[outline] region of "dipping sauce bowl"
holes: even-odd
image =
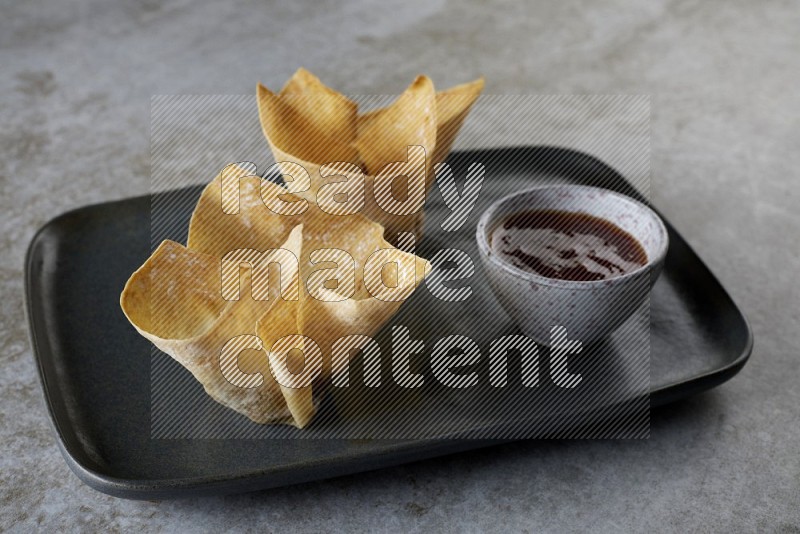
[[[491,287],[501,306],[526,335],[538,343],[549,346],[553,327],[564,327],[570,339],[590,343],[608,335],[621,326],[644,301],[662,269],[668,248],[668,234],[663,222],[654,211],[642,203],[616,192],[589,186],[564,185],[543,187],[516,192],[493,203],[482,215],[477,226],[476,236],[480,257]],[[637,240],[646,255],[645,263],[626,270],[623,274],[597,280],[573,280],[548,277],[512,263],[509,257],[492,248],[492,233],[512,215],[537,210],[547,210],[592,216],[611,223]]]

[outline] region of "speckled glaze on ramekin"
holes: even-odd
[[[564,185],[537,188],[516,192],[493,203],[482,215],[477,226],[476,237],[481,260],[491,287],[503,308],[527,336],[544,345],[550,345],[551,329],[556,326],[565,327],[570,339],[588,343],[607,336],[619,327],[641,304],[662,270],[668,247],[668,234],[663,222],[649,207],[624,195],[600,188],[586,186]],[[639,241],[647,253],[648,261],[644,266],[618,277],[595,281],[572,281],[547,278],[518,268],[499,258],[490,248],[489,234],[497,223],[507,214],[533,209],[549,209],[588,214],[608,220],[627,232]]]

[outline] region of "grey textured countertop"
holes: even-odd
[[[53,530],[66,524],[77,530],[216,530],[235,528],[298,532],[327,530],[554,531],[593,529],[604,531],[800,531],[800,283],[800,58],[800,5],[794,2],[659,1],[624,5],[618,2],[549,2],[531,10],[525,2],[355,1],[342,8],[330,0],[313,6],[295,2],[126,2],[30,0],[0,7],[0,236],[0,450],[0,528]],[[755,331],[755,351],[741,374],[715,390],[653,413],[649,441],[522,442],[366,474],[247,495],[172,502],[131,502],[99,494],[80,483],[62,460],[43,404],[23,312],[23,255],[33,232],[54,215],[85,204],[146,193],[149,188],[149,106],[152,93],[251,94],[257,79],[277,87],[299,66],[305,66],[336,87],[351,93],[397,93],[418,73],[427,73],[442,87],[485,74],[488,93],[644,93],[652,95],[652,188],[654,202],[702,256],[746,313]]]

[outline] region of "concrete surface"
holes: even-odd
[[[0,288],[0,529],[40,530],[213,531],[234,528],[295,532],[331,530],[546,531],[800,531],[800,284],[796,283],[800,268],[800,6],[794,1],[547,2],[530,9],[529,2],[357,1],[341,7],[329,0],[309,6],[301,2],[126,2],[29,0],[0,6]],[[22,269],[24,251],[34,230],[56,214],[88,203],[146,193],[149,187],[149,100],[156,93],[251,93],[257,79],[277,87],[301,64],[335,86],[351,93],[397,93],[418,72],[428,73],[442,87],[485,74],[488,93],[645,93],[653,95],[652,158],[654,201],[700,253],[750,318],[757,338],[752,360],[740,375],[718,389],[654,413],[648,442],[524,442],[372,473],[249,495],[174,502],[129,502],[99,494],[81,484],[61,459],[43,405],[23,316]]]

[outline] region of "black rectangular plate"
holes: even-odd
[[[490,445],[499,441],[473,440],[219,439],[150,439],[150,345],[130,325],[119,308],[119,295],[129,275],[144,262],[151,250],[151,196],[86,207],[60,216],[43,227],[32,240],[26,260],[26,292],[32,342],[47,405],[67,463],[84,482],[99,491],[127,498],[155,499],[249,491],[359,472]],[[670,248],[663,273],[653,290],[650,309],[651,371],[651,406],[659,406],[710,388],[730,379],[743,367],[752,349],[752,334],[745,318],[713,275],[668,222]],[[525,147],[454,153],[449,160],[460,177],[470,162],[482,162],[487,170],[486,185],[461,237],[467,241],[482,210],[493,200],[514,190],[549,183],[586,183],[614,190],[644,200],[616,171],[590,155],[553,147]],[[182,192],[161,194],[159,201],[174,202],[187,221],[201,188],[191,188]],[[452,236],[437,236],[437,227],[427,226],[426,240],[452,240]],[[426,210],[442,209],[437,193],[426,206]],[[482,270],[478,267],[473,285],[482,285]]]

